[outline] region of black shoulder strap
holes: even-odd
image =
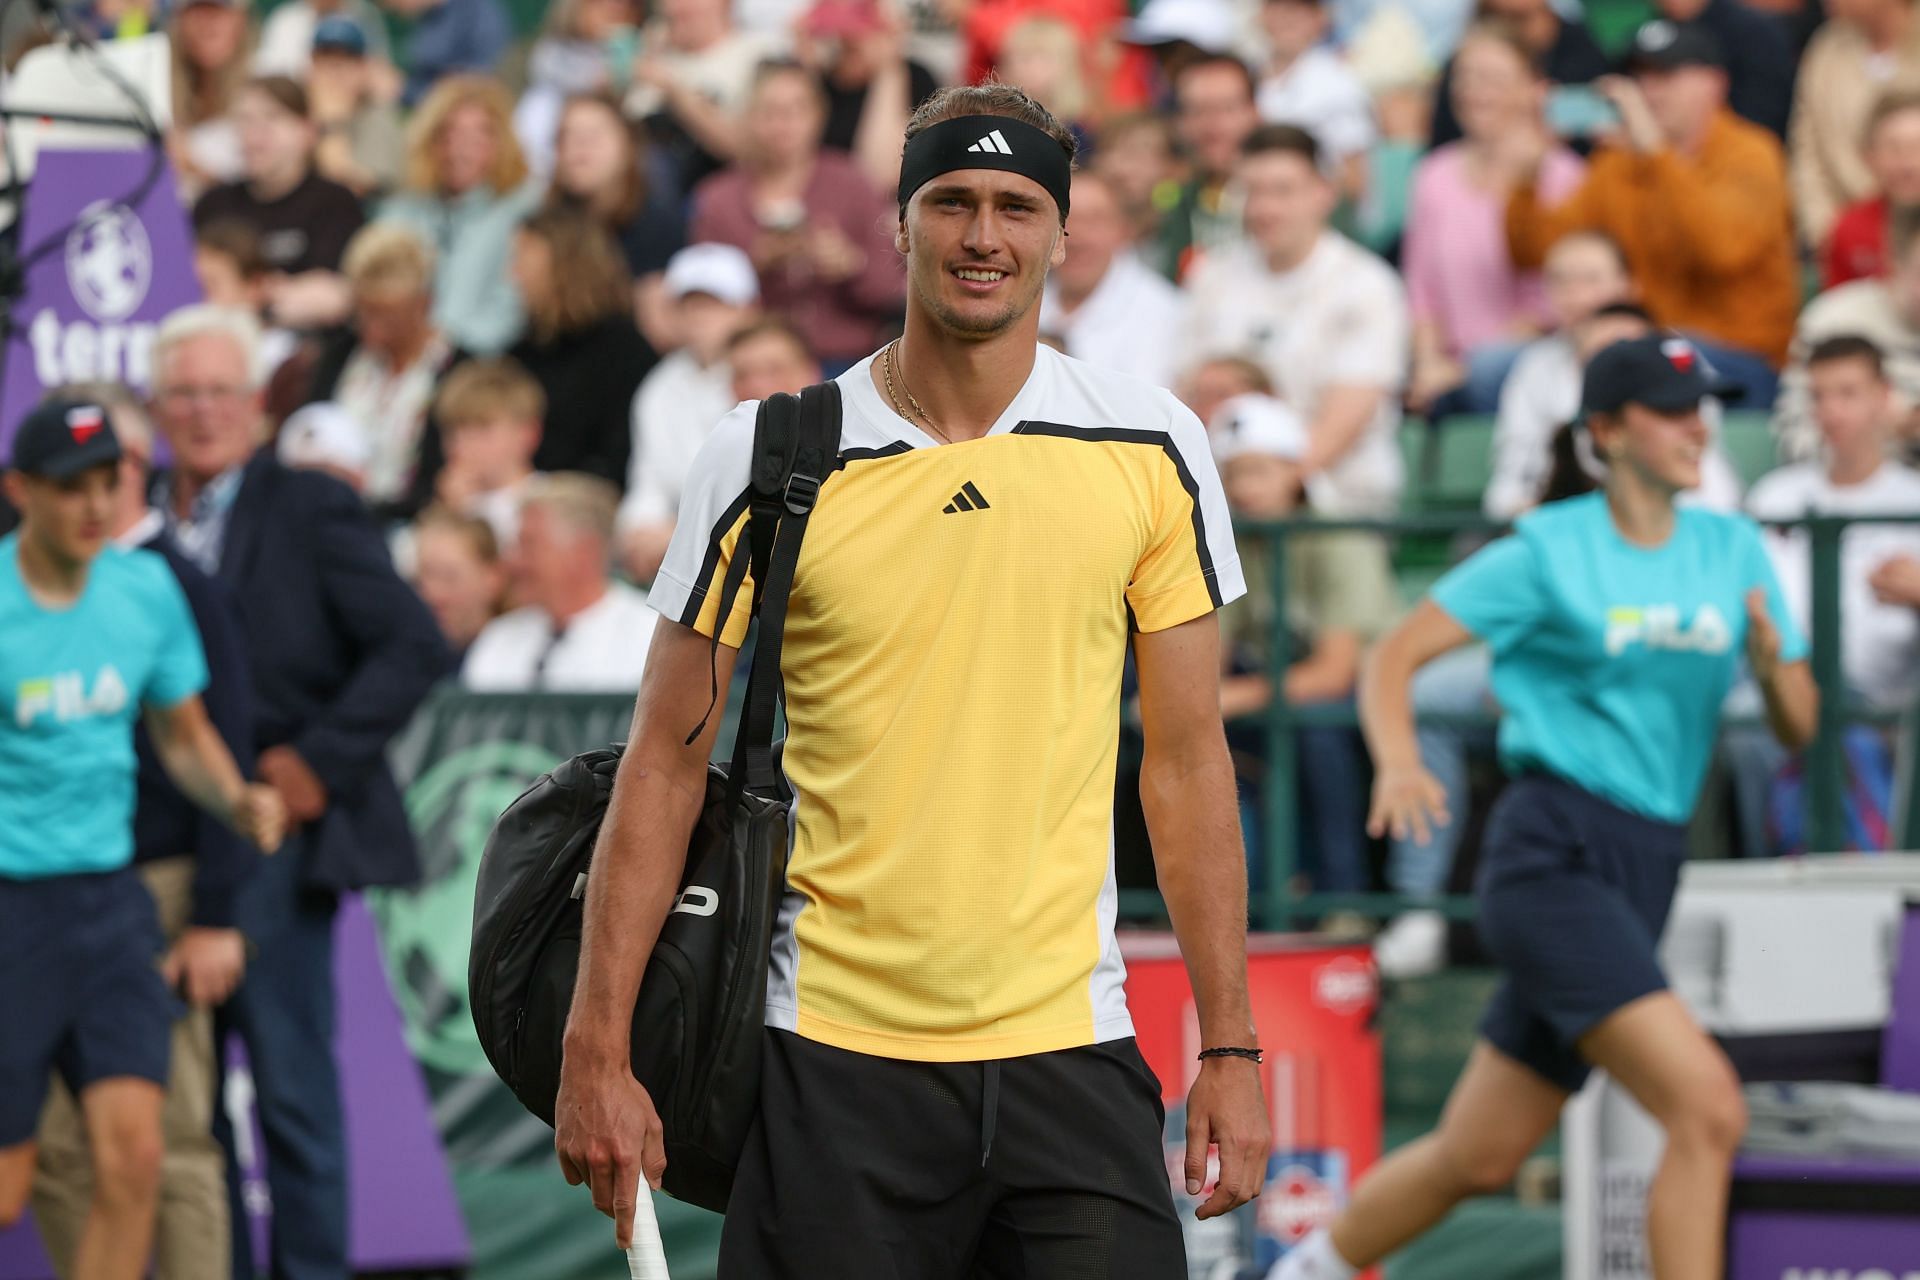
[[[754,610],[761,624],[729,774],[732,786],[771,796],[778,785],[772,751],[787,606],[804,533],[821,487],[831,472],[839,448],[841,407],[838,385],[829,382],[807,387],[797,399],[783,394],[764,402],[756,428],[752,494],[746,533],[754,583]],[[739,585],[735,568],[742,560],[737,546],[727,577],[732,589],[723,593],[720,617],[725,618]]]

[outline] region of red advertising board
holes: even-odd
[[[1337,945],[1302,936],[1257,935],[1248,942],[1252,1011],[1265,1055],[1263,1070],[1275,1141],[1266,1192],[1255,1203],[1226,1219],[1201,1224],[1184,1211],[1191,1280],[1247,1280],[1263,1275],[1268,1266],[1344,1204],[1355,1181],[1380,1156],[1382,1120],[1380,1041],[1371,1024],[1379,985],[1370,953],[1364,945]],[[1167,1159],[1177,1204],[1194,1204],[1184,1194],[1184,1100],[1198,1069],[1199,1031],[1186,971],[1171,933],[1122,934],[1122,949],[1128,969],[1127,996],[1141,1052],[1162,1083],[1167,1115]]]

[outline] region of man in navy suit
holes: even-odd
[[[272,1273],[281,1280],[344,1280],[348,1274],[344,1142],[333,1036],[332,928],[340,891],[412,882],[418,875],[417,851],[383,751],[434,683],[451,670],[451,657],[428,610],[394,571],[380,533],[350,488],[320,473],[287,469],[262,445],[262,393],[253,320],[231,309],[197,305],[172,314],[157,333],[152,354],[156,419],[174,453],[174,469],[156,490],[157,504],[184,553],[234,591],[252,664],[258,773],[286,802],[292,833],[282,854],[265,862],[241,896],[240,922],[257,952],[225,1014],[247,1044],[265,1144],[274,1213]],[[235,1275],[250,1275],[245,1216],[235,1199]]]

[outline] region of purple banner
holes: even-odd
[[[1908,902],[1903,918],[1901,938],[1896,960],[1892,994],[1892,1008],[1883,1044],[1882,1082],[1890,1088],[1920,1093],[1920,900]]]
[[[80,379],[125,382],[143,394],[149,386],[151,345],[158,322],[171,311],[201,298],[186,215],[177,198],[171,167],[166,164],[136,209],[123,203],[140,189],[152,160],[145,150],[50,150],[39,153],[37,170],[25,197],[20,243],[23,254],[46,250],[28,270],[24,296],[14,309],[12,335],[0,357],[0,457],[6,457],[18,422],[48,387]]]
[[[1920,1271],[1920,1218],[1823,1213],[1742,1211],[1735,1214],[1730,1224],[1727,1280],[1908,1280]]]

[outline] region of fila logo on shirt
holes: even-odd
[[[1609,657],[1620,656],[1630,645],[1639,644],[1653,650],[1710,654],[1723,654],[1732,647],[1732,631],[1725,617],[1715,605],[1708,603],[1700,606],[1689,621],[1684,622],[1681,606],[1670,604],[1612,607],[1607,610],[1605,638],[1606,651]]]
[[[1012,150],[1000,130],[994,129],[987,135],[968,147],[967,151],[975,153],[988,153],[1012,156]]]
[[[50,677],[23,680],[16,686],[14,716],[18,728],[27,729],[40,715],[51,715],[56,722],[64,724],[90,717],[116,715],[127,706],[128,693],[122,678],[113,665],[107,664],[98,673],[88,691],[83,673],[76,671],[63,672]]]

